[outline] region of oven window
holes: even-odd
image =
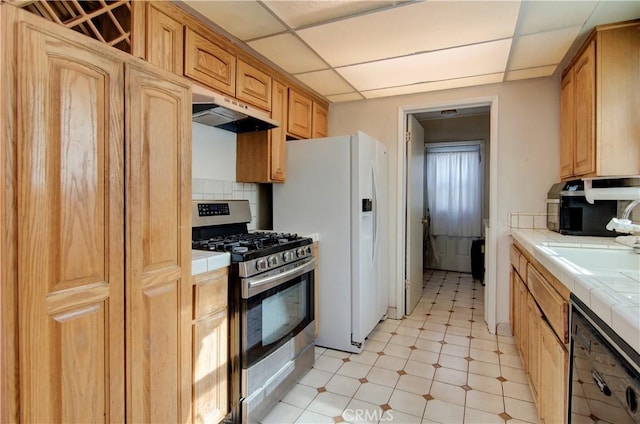
[[[244,330],[246,337],[246,352],[247,363],[245,367],[249,367],[279,347],[306,327],[314,319],[313,306],[313,272],[309,272],[246,300],[246,320],[244,324]]]

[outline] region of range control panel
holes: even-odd
[[[230,215],[229,207],[229,203],[198,203],[198,212],[199,216],[217,216]]]

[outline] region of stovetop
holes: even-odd
[[[197,239],[192,241],[192,249],[223,252],[230,252],[232,262],[243,262],[307,245],[312,243],[312,239],[307,237],[302,237],[293,233],[261,232],[251,232],[217,236],[209,238],[205,238]]]

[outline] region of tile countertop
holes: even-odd
[[[575,265],[544,247],[567,247],[621,249],[631,249],[615,242],[614,238],[566,236],[548,230],[511,228],[511,236],[574,294],[592,310],[624,340],[640,354],[640,256],[638,272],[618,272],[609,270],[585,269]]]
[[[214,252],[199,250],[192,250],[192,270],[191,274],[195,275],[215,270],[220,268],[230,266],[230,253],[226,252]]]

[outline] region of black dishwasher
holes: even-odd
[[[568,422],[573,424],[598,423],[625,424],[640,424],[640,355],[625,342],[591,310],[578,299],[571,295],[572,306],[571,321],[571,350],[569,398],[570,402]]]

